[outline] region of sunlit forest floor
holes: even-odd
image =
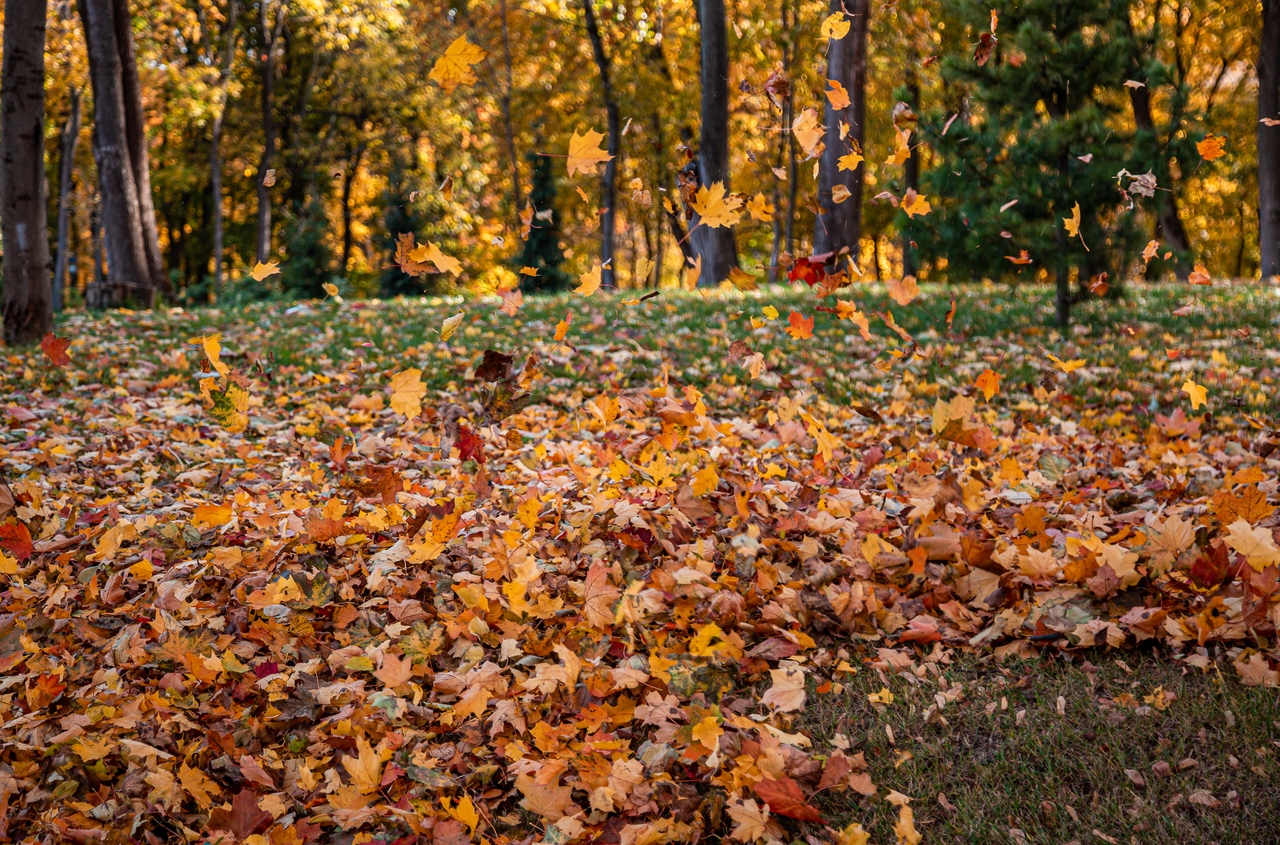
[[[875,841],[1088,843],[1277,842],[1277,705],[1276,432],[1280,289],[1131,285],[1123,297],[1079,306],[1065,340],[1054,326],[1047,288],[929,287],[906,309],[869,284],[821,301],[804,288],[529,297],[514,318],[492,300],[453,298],[272,303],[237,309],[63,315],[71,363],[9,350],[0,380],[0,663],[0,770],[12,798],[8,835],[62,832],[80,841],[147,835],[164,842],[208,830],[275,841],[351,841],[357,830],[390,841],[429,829],[435,840],[655,842],[760,838],[861,844],[860,823]],[[840,313],[835,299],[855,302],[869,318],[870,342]]]

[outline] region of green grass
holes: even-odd
[[[866,668],[847,678],[842,694],[809,695],[807,707],[793,725],[811,732],[819,748],[840,734],[848,739],[851,754],[863,751],[879,795],[867,798],[851,791],[821,793],[814,801],[836,827],[861,822],[876,842],[892,842],[897,809],[882,798],[892,788],[911,797],[917,827],[929,843],[1020,843],[1018,830],[1028,843],[1280,843],[1280,806],[1275,787],[1280,749],[1280,698],[1275,690],[1245,687],[1229,674],[1188,669],[1158,655],[1136,654],[1092,656],[1095,666],[1061,657],[999,663],[989,658],[962,657],[947,665],[927,665],[921,677]],[[925,719],[935,695],[960,686],[963,692],[938,712],[945,722]],[[1159,688],[1176,697],[1163,711],[1142,702]],[[872,705],[867,695],[888,686],[896,698],[890,706]],[[1190,801],[1191,794],[1205,789],[1222,804],[1215,809]],[[1146,785],[1136,786],[1125,770],[1137,772]],[[1171,772],[1163,776],[1152,766],[1167,763]],[[939,792],[955,810],[944,809]]]

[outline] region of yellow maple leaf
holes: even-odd
[[[896,143],[894,151],[886,160],[885,164],[897,165],[901,165],[909,159],[911,154],[911,148],[909,142],[909,133],[895,127],[896,139]]]
[[[762,311],[765,317],[770,321],[778,319],[779,312],[775,306],[771,305],[767,305],[763,307]]]
[[[909,217],[913,218],[918,215],[922,216],[930,213],[932,209],[926,198],[912,189],[908,189],[902,200],[902,209]]]
[[[740,218],[743,201],[741,197],[727,194],[724,182],[716,181],[712,185],[700,187],[690,205],[700,218],[700,224],[712,228],[730,227],[736,224]]]
[[[921,292],[915,276],[909,275],[899,279],[892,279],[888,281],[887,286],[890,298],[901,306],[905,306],[917,298]]]
[[[714,465],[709,465],[696,472],[692,479],[691,488],[695,496],[704,496],[715,490],[718,487],[720,479]]]
[[[876,693],[868,693],[868,701],[874,704],[883,704],[888,705],[893,703],[895,697],[891,691],[886,687],[882,687],[880,691]]]
[[[441,273],[448,272],[456,278],[462,273],[462,265],[458,260],[443,253],[439,246],[432,242],[415,247],[409,254],[409,258],[416,263],[429,263],[434,266],[436,272]]]
[[[600,288],[602,279],[602,268],[598,261],[597,261],[591,270],[580,275],[580,283],[579,287],[575,288],[573,292],[586,296],[591,296]]]
[[[989,401],[999,390],[1000,375],[989,369],[985,369],[975,381],[974,386],[980,390],[983,394],[985,399]]]
[[[436,61],[428,77],[432,81],[436,82],[446,93],[450,93],[460,85],[465,84],[469,85],[476,82],[477,78],[471,67],[484,59],[487,53],[478,46],[468,42],[464,35],[453,41],[442,56]]]
[[[869,330],[869,321],[865,313],[860,310],[855,303],[843,301],[837,301],[837,314],[840,319],[850,319],[858,328],[863,341],[872,341],[872,336]]]
[[[1265,527],[1253,527],[1245,519],[1239,519],[1227,527],[1226,543],[1234,550],[1246,558],[1250,565],[1259,572],[1272,565],[1280,564],[1280,550],[1274,542],[1271,530]]]
[[[841,110],[850,106],[851,100],[847,90],[838,80],[828,79],[827,82],[830,87],[825,93],[833,109],[837,110]]]
[[[371,747],[367,739],[362,736],[357,738],[357,752],[356,756],[348,755],[341,760],[351,779],[351,783],[364,794],[370,794],[379,790],[381,777],[383,760],[378,751]]]
[[[1210,134],[1196,144],[1197,149],[1204,160],[1209,161],[1215,160],[1225,155],[1225,144],[1227,139],[1223,136],[1217,136]]]
[[[818,151],[817,147],[824,133],[824,127],[819,122],[817,112],[811,108],[806,108],[795,118],[791,127],[791,132],[807,156],[815,156]]]
[[[771,222],[776,209],[772,204],[768,202],[762,193],[758,193],[746,204],[746,208],[752,218],[761,222]]]
[[[579,172],[596,173],[596,166],[600,163],[610,161],[613,157],[600,148],[600,143],[604,138],[603,134],[590,129],[583,135],[579,135],[576,129],[570,140],[567,159],[567,167],[568,175],[572,176]]]
[[[1197,410],[1202,406],[1207,404],[1207,389],[1202,385],[1197,384],[1189,377],[1181,387],[1181,391],[1188,396],[1192,404],[1193,410]]]
[[[725,732],[714,716],[706,716],[692,728],[692,738],[709,750],[714,751],[718,747],[719,739]]]
[[[846,36],[850,29],[851,25],[842,12],[837,12],[828,16],[823,22],[820,28],[821,35],[825,38],[833,40],[841,40]]]
[[[1070,237],[1080,237],[1081,213],[1081,209],[1079,203],[1075,203],[1073,207],[1071,216],[1063,218],[1064,227]]]
[[[838,171],[854,171],[864,159],[860,151],[855,149],[838,159]]]
[[[1069,374],[1082,367],[1087,363],[1085,359],[1075,359],[1068,361],[1064,361],[1049,353],[1046,357],[1051,361],[1064,373]]]
[[[460,312],[455,315],[444,320],[441,327],[441,341],[448,341],[456,331],[465,316],[464,312]]]
[[[250,275],[256,281],[261,282],[270,276],[279,274],[281,272],[277,261],[268,263],[259,262],[253,267]]]
[[[409,418],[417,417],[421,412],[421,401],[425,397],[426,389],[425,384],[420,380],[421,370],[416,368],[411,368],[393,375],[391,381],[392,395],[390,401],[390,406],[393,411],[404,415]]]

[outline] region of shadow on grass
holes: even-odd
[[[923,677],[864,668],[846,679],[841,693],[812,694],[793,726],[807,730],[820,750],[846,739],[851,753],[864,752],[878,795],[826,792],[813,799],[836,828],[860,821],[876,842],[896,842],[892,827],[898,811],[882,797],[892,788],[911,797],[918,829],[928,843],[1247,843],[1280,843],[1280,791],[1276,785],[1280,742],[1280,694],[1275,690],[1245,687],[1224,673],[1187,670],[1156,655],[1130,654],[1119,656],[1093,655],[1096,665],[1057,658],[1000,663],[968,655],[917,670]],[[925,715],[937,696],[961,685],[963,691],[928,720]],[[867,696],[887,686],[895,697],[889,706],[872,705]]]

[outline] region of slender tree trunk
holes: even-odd
[[[698,0],[699,21],[701,29],[700,79],[701,83],[701,133],[698,156],[698,184],[704,187],[720,181],[728,192],[730,185],[729,134],[729,66],[727,33],[724,0]],[[710,228],[700,225],[696,216],[690,237],[702,262],[701,273],[698,284],[704,286],[714,285],[727,278],[731,270],[738,266],[734,233],[731,227]]]
[[[919,149],[917,144],[912,144],[910,155],[904,164],[904,188],[919,191]],[[904,232],[902,236],[902,244],[903,276],[918,274],[917,250],[911,242],[909,234]],[[920,107],[920,88],[918,78],[913,68],[910,74],[907,85],[909,100],[907,104],[913,114],[918,115]],[[915,129],[913,129],[910,141],[915,141]]]
[[[120,82],[125,119],[126,142],[137,195],[147,269],[153,288],[167,299],[172,299],[172,291],[165,269],[159,245],[158,228],[152,195],[145,119],[132,32],[132,21],[127,0],[111,0],[113,7],[112,17],[121,74]]]
[[[818,254],[848,250],[856,262],[861,234],[861,205],[865,163],[850,171],[838,171],[838,159],[849,151],[855,142],[861,148],[864,137],[868,39],[870,0],[830,0],[830,13],[846,11],[850,29],[843,39],[828,41],[827,77],[844,85],[851,102],[846,109],[836,110],[828,100],[825,107],[826,145],[821,161],[818,203],[822,210],[815,225],[814,252]],[[840,203],[833,202],[832,191],[838,184],[849,191],[849,197]],[[841,139],[841,123],[849,125],[848,137]]]
[[[604,205],[601,222],[602,234],[601,263],[603,268],[601,278],[602,286],[608,288],[616,287],[616,270],[614,266],[616,215],[616,182],[620,151],[620,124],[618,104],[612,85],[610,59],[605,51],[594,9],[594,0],[582,0],[587,33],[599,74],[606,113],[607,131],[607,150],[611,157],[605,164],[602,185],[602,201]]]
[[[61,155],[55,268],[52,289],[52,306],[55,313],[63,309],[64,292],[70,253],[69,242],[72,183],[75,155],[78,144],[80,128],[80,108],[81,90],[73,87],[70,92],[68,118],[62,129],[62,148]]]
[[[256,191],[257,197],[257,237],[256,258],[257,262],[266,262],[271,253],[272,227],[272,214],[270,190],[274,180],[270,171],[277,141],[278,127],[274,114],[275,60],[275,47],[284,25],[286,0],[279,0],[274,23],[269,20],[268,11],[270,0],[258,0],[258,24],[259,36],[262,40],[260,60],[261,72],[261,117],[264,140],[263,152],[259,162]]]
[[[12,346],[25,345],[39,341],[54,326],[51,305],[50,259],[48,251],[43,139],[45,66],[46,0],[4,0],[3,61],[0,71],[0,216],[4,249],[2,294],[0,298],[0,316],[5,344]]]
[[[521,227],[519,216],[523,205],[519,166],[514,137],[514,129],[512,112],[513,78],[513,66],[510,42],[507,0],[500,0],[501,24],[501,31],[505,77],[505,85],[500,101],[503,119],[505,140],[511,171],[514,227],[517,232]]]
[[[110,279],[86,291],[86,303],[92,307],[117,307],[132,299],[149,308],[155,294],[148,261],[141,213],[128,145],[120,55],[117,47],[112,0],[80,0],[79,9],[84,27],[94,102],[94,152],[98,171],[106,251],[110,270]]]
[[[213,236],[212,254],[213,290],[215,297],[222,292],[223,280],[224,252],[224,222],[223,207],[221,142],[230,84],[233,78],[235,52],[238,33],[237,24],[239,0],[228,0],[228,16],[224,34],[226,48],[217,88],[217,102],[211,128],[210,155],[211,179],[210,187]]]
[[[92,284],[95,288],[100,288],[105,282],[105,238],[101,218],[100,197],[96,197],[91,211],[90,217],[92,260],[93,265]]]
[[[346,277],[349,267],[350,258],[353,246],[351,194],[354,180],[358,174],[366,147],[366,142],[362,139],[356,146],[353,154],[349,157],[348,166],[343,176],[342,194],[341,198],[343,231],[342,239],[341,266],[342,275]]]
[[[774,215],[772,223],[773,236],[767,278],[771,283],[777,281],[780,260],[789,228],[784,220],[784,204],[782,196],[783,185],[775,176],[773,195]],[[791,55],[793,47],[793,31],[789,20],[790,0],[780,0],[780,29],[782,33],[781,43],[782,47],[781,66],[782,75],[787,81],[787,90],[782,105],[782,114],[783,126],[789,126],[787,113],[791,97],[790,80]],[[780,169],[786,164],[790,149],[790,132],[778,132],[778,145],[775,168]]]
[[[1258,91],[1258,114],[1257,145],[1259,196],[1259,217],[1261,276],[1265,279],[1280,275],[1280,124],[1269,126],[1261,120],[1280,120],[1280,0],[1262,0],[1262,24],[1257,65]]]

